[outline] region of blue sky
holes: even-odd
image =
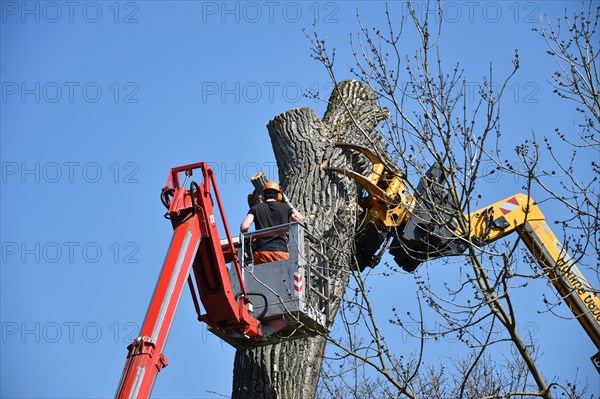
[[[234,231],[247,211],[246,194],[252,189],[248,178],[260,168],[276,179],[276,168],[265,124],[277,114],[294,107],[311,106],[322,116],[325,105],[301,95],[309,89],[327,93],[332,89],[325,70],[310,58],[309,42],[302,31],[317,20],[320,33],[337,49],[337,78],[349,78],[348,32],[357,32],[355,9],[360,9],[365,25],[382,26],[384,2],[233,2],[165,1],[84,2],[2,1],[0,35],[1,100],[0,104],[1,218],[0,316],[2,327],[0,358],[0,398],[106,398],[114,394],[126,356],[126,347],[137,335],[172,234],[158,196],[171,167],[205,160],[215,167],[229,221]],[[532,131],[541,136],[556,128],[573,128],[573,108],[554,97],[546,82],[553,67],[540,38],[531,30],[544,12],[555,18],[577,2],[554,1],[538,2],[443,2],[447,15],[441,46],[448,66],[460,61],[471,83],[479,81],[493,63],[495,77],[507,75],[515,48],[519,49],[521,68],[512,82],[503,108],[506,149]],[[197,322],[189,293],[184,291],[165,352],[170,364],[156,380],[154,398],[211,398],[230,395],[234,350],[210,334]],[[588,359],[596,350],[576,322],[536,315],[544,307],[539,296],[520,290],[524,328],[533,331],[545,354],[541,363],[546,373],[569,378],[577,377],[590,384],[591,392],[600,392],[600,382]],[[414,297],[414,279],[402,275],[378,282],[377,309],[386,319],[390,314],[389,292],[400,287]],[[522,182],[504,176],[500,182],[490,181],[484,196],[490,203],[521,190]],[[392,11],[401,16],[405,2],[392,4]],[[540,281],[534,292],[553,292]],[[409,32],[402,47],[414,51]]]

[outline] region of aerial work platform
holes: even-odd
[[[243,234],[238,238],[233,240],[238,252],[238,258],[243,259],[242,276],[246,289],[246,296],[253,304],[252,315],[261,321],[263,336],[249,340],[234,331],[226,331],[209,328],[209,330],[236,348],[256,347],[304,337],[327,333],[330,319],[328,266],[323,245],[309,235],[301,224],[296,222]],[[254,239],[287,233],[289,259],[256,265],[252,264],[251,244]],[[241,287],[234,268],[230,268],[229,272],[232,290],[235,297],[241,295]],[[223,242],[225,250],[229,244]]]

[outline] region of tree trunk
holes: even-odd
[[[326,242],[333,285],[331,289],[332,319],[336,313],[348,283],[348,269],[353,261],[354,235],[358,207],[357,202],[362,191],[357,184],[342,176],[321,171],[323,166],[346,168],[365,173],[369,166],[362,155],[350,154],[335,146],[335,142],[346,142],[366,146],[380,153],[385,151],[385,141],[374,129],[379,122],[388,116],[387,109],[378,106],[375,93],[364,84],[354,81],[344,81],[339,84],[332,94],[323,120],[319,119],[311,108],[299,108],[290,110],[274,118],[267,126],[278,166],[280,185],[296,208],[305,216],[305,223],[310,233]],[[238,350],[235,357],[232,398],[313,398],[316,389],[326,342],[325,337],[301,339],[253,349]]]

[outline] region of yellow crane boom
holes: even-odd
[[[548,225],[539,206],[527,194],[517,194],[464,216],[449,204],[444,172],[439,165],[433,165],[412,194],[405,181],[405,176],[394,163],[364,147],[346,143],[338,143],[339,148],[361,152],[372,164],[372,171],[368,177],[355,172],[343,169],[324,167],[323,170],[342,174],[357,181],[365,190],[365,195],[361,201],[364,212],[362,223],[355,238],[358,268],[377,266],[383,252],[388,249],[398,265],[407,271],[413,271],[424,261],[441,257],[463,254],[467,247],[465,243],[470,242],[483,246],[515,232],[518,234],[591,339],[599,350],[591,359],[600,374],[600,299],[597,291],[590,285]],[[460,228],[456,220],[464,217],[467,232]]]
[[[469,235],[472,241],[484,244],[488,244],[514,232],[518,234],[539,264],[583,328],[599,350],[591,359],[600,373],[600,299],[595,289],[588,282],[546,222],[544,215],[538,205],[528,196],[524,194],[517,194],[497,202],[492,205],[467,215],[470,228]]]

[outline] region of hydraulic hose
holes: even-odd
[[[255,317],[257,320],[261,320],[266,314],[268,310],[268,304],[267,299],[265,295],[261,293],[248,293],[244,294],[242,293],[238,293],[235,298],[237,302],[237,300],[242,296],[259,296],[263,298],[264,304],[264,308],[262,312],[257,316]]]

